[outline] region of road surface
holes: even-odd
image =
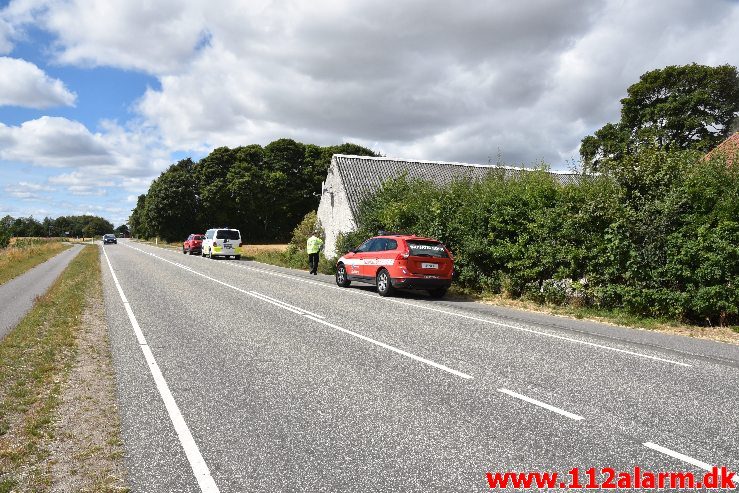
[[[50,287],[82,248],[79,244],[61,252],[45,262],[36,266],[23,274],[10,280],[0,286],[0,336],[0,340],[21,321],[29,310],[33,307],[36,297],[45,294]]]
[[[612,467],[617,470],[690,471],[698,474],[715,465],[739,469],[739,347],[465,303],[432,300],[420,294],[384,299],[367,287],[338,288],[326,278],[244,261],[209,260],[124,240],[101,249],[106,308],[118,386],[129,483],[135,492],[267,491],[487,491],[487,471],[568,471],[575,467]]]

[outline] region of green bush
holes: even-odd
[[[11,237],[11,235],[9,231],[3,228],[0,228],[0,248],[6,248],[9,244]]]
[[[360,207],[357,231],[339,236],[338,251],[344,253],[381,229],[433,236],[444,242],[452,250],[459,275],[457,283],[465,288],[531,299],[541,303],[564,304],[623,310],[634,315],[727,325],[739,319],[739,167],[727,165],[724,159],[703,159],[702,155],[687,151],[671,152],[647,148],[610,165],[601,175],[583,175],[579,183],[562,185],[544,171],[533,171],[516,178],[499,173],[479,182],[460,181],[445,187],[401,178],[389,181]]]

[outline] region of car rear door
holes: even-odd
[[[429,276],[447,278],[452,276],[453,262],[443,244],[435,240],[419,239],[420,240],[408,239],[406,242],[408,248],[409,254],[407,261],[407,268],[412,274],[417,275]]]

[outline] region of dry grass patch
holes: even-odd
[[[67,439],[57,426],[58,412],[64,399],[68,378],[78,359],[79,340],[85,312],[90,306],[90,300],[100,299],[101,279],[98,248],[90,246],[82,250],[43,297],[39,297],[33,309],[0,343],[0,493],[19,492],[42,492],[53,491],[54,480],[51,451],[56,443]],[[70,461],[82,461],[85,459],[71,457]],[[107,491],[104,489],[91,489],[87,491]]]
[[[634,329],[647,330],[734,344],[739,344],[739,328],[721,327],[706,327],[679,323],[675,321],[638,317],[615,310],[601,310],[590,308],[582,308],[569,306],[543,305],[532,301],[519,299],[512,299],[503,295],[489,294],[475,294],[452,288],[449,295],[493,305],[502,306],[569,318],[606,323]]]
[[[20,239],[14,238],[10,245],[4,249],[0,249],[0,285],[22,274],[56,255],[65,249],[69,247],[69,244],[58,239],[44,240],[46,239]]]

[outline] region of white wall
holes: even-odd
[[[326,233],[324,254],[328,259],[337,256],[336,243],[339,233],[351,231],[355,229],[354,219],[350,209],[345,189],[342,183],[334,160],[333,159],[326,178],[322,186],[322,192],[317,214],[322,227]]]

